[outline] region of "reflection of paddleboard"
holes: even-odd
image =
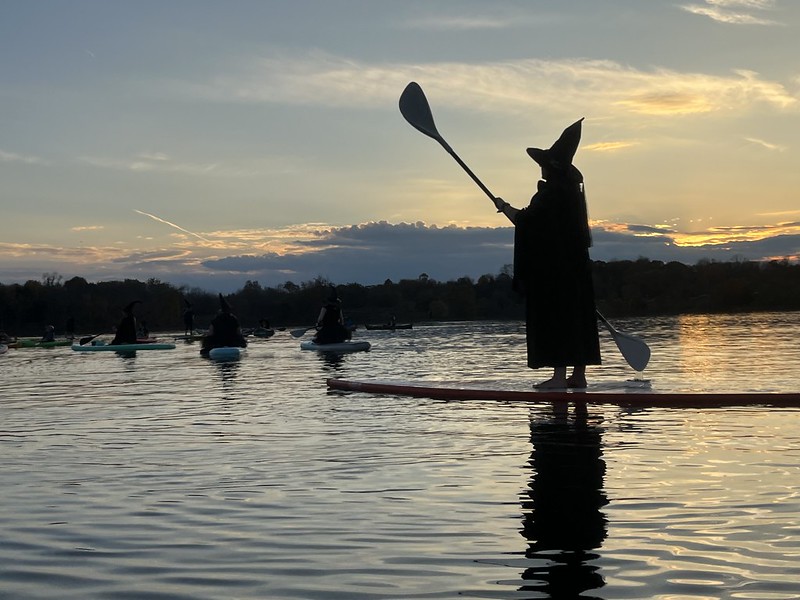
[[[208,351],[208,358],[215,360],[236,360],[240,358],[245,350],[244,348],[238,347],[216,347],[218,348],[213,348]]]
[[[171,350],[176,348],[175,344],[167,343],[146,343],[144,344],[120,344],[112,345],[108,344],[80,345],[76,344],[72,346],[72,350],[84,352],[109,351],[114,352],[129,352],[147,350]]]
[[[341,353],[362,351],[369,350],[371,346],[369,342],[363,341],[355,342],[351,341],[347,341],[339,343],[325,344],[318,344],[312,341],[305,341],[300,344],[301,349],[306,350],[312,350],[324,352],[332,352]]]
[[[577,402],[591,404],[612,404],[628,406],[683,406],[692,407],[749,405],[800,406],[800,393],[711,393],[653,392],[647,387],[642,388],[622,389],[615,391],[582,391],[548,390],[544,391],[502,390],[473,387],[461,387],[438,385],[434,382],[393,382],[376,380],[364,381],[355,381],[340,379],[327,379],[327,386],[332,389],[448,400],[485,400],[547,402]]]

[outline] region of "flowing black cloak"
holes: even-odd
[[[584,195],[580,184],[570,181],[539,181],[538,189],[528,207],[519,211],[515,218],[514,287],[526,297],[526,330],[528,367],[533,368],[601,364],[589,249],[591,241]]]
[[[137,341],[137,322],[135,318],[132,314],[126,314],[120,322],[117,328],[115,336],[111,343],[112,345],[131,344],[135,344]]]

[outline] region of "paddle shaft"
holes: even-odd
[[[436,138],[442,146],[463,169],[489,198],[494,204],[495,196],[488,188],[474,173],[441,136]]]
[[[79,345],[84,345],[89,342],[103,334],[95,334],[95,335],[83,337],[79,339]]]

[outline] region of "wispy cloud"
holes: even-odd
[[[75,226],[69,229],[74,232],[89,231],[95,231],[102,230],[106,227],[102,225],[86,225],[84,226]]]
[[[745,137],[744,139],[749,142],[753,144],[757,145],[768,150],[783,152],[787,147],[777,144],[771,143],[761,139],[750,137]]]
[[[430,30],[434,31],[494,29],[501,29],[513,26],[518,26],[519,22],[509,18],[504,18],[493,16],[469,16],[465,15],[455,16],[450,15],[444,16],[430,16],[422,18],[409,20],[403,23],[402,26],[411,29]]]
[[[633,141],[614,141],[612,142],[601,142],[587,145],[582,147],[582,150],[592,152],[608,152],[621,150],[637,146],[640,143]]]
[[[222,162],[215,162],[203,163],[178,161],[163,153],[142,153],[130,158],[83,156],[79,158],[81,162],[99,168],[135,172],[133,173],[174,174],[196,176],[244,178],[258,176],[267,173],[281,173],[298,172],[302,170],[302,160],[289,156],[261,157],[241,165],[226,164]]]
[[[413,64],[371,64],[315,53],[302,58],[294,56],[275,56],[254,61],[207,81],[164,83],[164,91],[218,102],[267,103],[382,108],[395,104],[399,93],[411,79],[420,82],[430,97],[443,105],[471,110],[481,110],[506,114],[511,111],[528,113],[537,107],[552,111],[555,105],[570,113],[592,106],[595,113],[623,113],[667,116],[719,112],[745,112],[762,103],[783,109],[797,106],[799,100],[780,83],[764,79],[755,71],[737,70],[727,76],[681,72],[667,69],[639,70],[609,60],[570,59],[550,60],[532,59],[476,64],[448,63]]]
[[[48,165],[48,162],[38,157],[26,155],[0,150],[0,162],[18,162],[33,165]]]
[[[777,21],[759,16],[758,11],[768,10],[774,7],[774,0],[705,0],[705,4],[689,4],[680,6],[685,11],[710,18],[715,21],[728,24],[743,25],[778,25]]]
[[[118,170],[125,170],[137,172],[160,172],[190,174],[194,175],[209,174],[219,175],[224,174],[219,165],[214,163],[206,164],[169,162],[165,159],[154,160],[150,158],[138,157],[134,159],[122,159],[84,156],[80,160],[94,167],[107,168]]]

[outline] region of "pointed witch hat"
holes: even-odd
[[[566,170],[572,163],[573,158],[577,150],[581,137],[582,122],[584,119],[583,117],[564,130],[559,138],[553,144],[549,149],[527,148],[527,152],[532,159],[537,162],[540,166],[563,170]]]
[[[218,297],[219,295],[220,310],[225,313],[229,313],[231,312],[231,308],[230,306],[221,293],[219,293]]]
[[[127,305],[122,309],[123,311],[126,315],[132,315],[133,311],[135,305],[143,302],[139,300],[134,300]]]

